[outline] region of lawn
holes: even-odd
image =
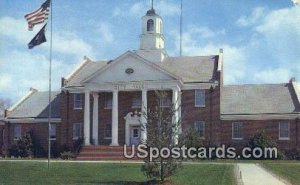
[[[51,163],[51,167],[49,171],[47,168],[47,163],[30,161],[31,162],[20,162],[0,161],[0,185],[5,184],[11,184],[15,185],[22,184],[38,185],[45,184],[89,184],[142,184],[148,180],[145,177],[140,171],[141,164],[124,164],[102,163]],[[181,171],[172,177],[172,182],[177,185],[203,185],[217,184],[222,185],[229,185],[236,184],[233,175],[233,165],[219,164],[190,164],[188,165],[184,165]]]
[[[274,173],[288,181],[294,185],[300,185],[300,162],[292,161],[294,162],[283,162],[280,161],[276,162],[263,162],[262,165],[263,166],[268,169],[272,171]]]

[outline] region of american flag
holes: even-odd
[[[25,19],[27,20],[28,24],[28,30],[32,30],[35,25],[43,23],[44,21],[48,19],[50,3],[50,0],[46,0],[38,9],[30,13],[25,15]]]

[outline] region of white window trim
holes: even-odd
[[[196,128],[196,124],[199,122],[203,123],[204,127],[203,125],[203,136],[199,138],[204,139],[205,139],[205,129],[206,131],[205,126],[205,121],[195,121],[194,124],[194,128]]]
[[[279,135],[278,136],[279,140],[290,140],[290,122],[286,121],[288,122],[280,122],[279,121],[278,126],[279,134],[278,132]],[[280,124],[282,123],[287,123],[288,125],[288,137],[281,137],[280,135],[280,130],[281,132],[280,128]]]
[[[73,128],[75,124],[79,124],[80,126],[80,135],[82,135],[82,123],[73,123],[72,127],[72,131],[73,131]],[[72,133],[72,140],[77,140],[81,138],[83,136],[78,136],[74,137],[73,132]]]
[[[206,103],[205,99],[206,95],[205,93],[205,89],[195,89],[194,94],[195,92],[194,101],[195,107],[197,107],[201,108],[206,107]],[[200,105],[197,105],[197,100],[196,102],[197,98],[197,95],[196,97],[197,93],[196,95],[197,90],[202,90],[204,94],[204,104]]]
[[[232,122],[232,140],[243,140],[243,137],[234,137],[234,124],[237,123],[242,124],[242,128],[243,126],[243,122]],[[243,131],[242,134],[243,136]]]
[[[73,97],[74,95],[73,102],[73,110],[82,110],[83,108],[83,99],[81,94],[79,93],[74,93]],[[81,95],[81,107],[75,107],[76,103],[75,104],[76,101],[76,97],[75,99],[76,95],[79,95],[77,94]]]

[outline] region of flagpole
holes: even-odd
[[[182,56],[182,0],[181,1],[181,7],[180,11],[181,9],[180,18],[180,56]]]
[[[49,105],[48,122],[48,169],[50,168],[50,164],[51,150],[50,129],[51,131],[51,115],[52,111],[51,98],[51,89],[52,67],[52,0],[50,0],[50,33],[50,44],[49,61]]]

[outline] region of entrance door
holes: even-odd
[[[140,126],[132,126],[130,130],[130,144],[133,145],[138,145],[140,142]]]

